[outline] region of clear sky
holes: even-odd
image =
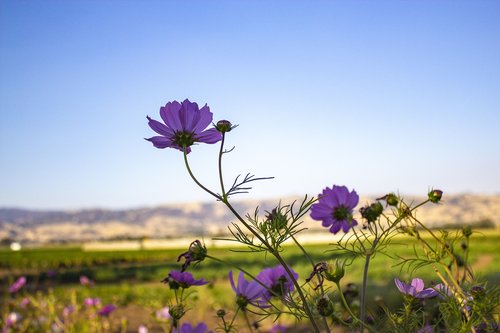
[[[241,198],[265,198],[318,193],[326,186],[345,185],[367,195],[398,191],[404,194],[425,194],[431,186],[449,193],[500,193],[500,1],[138,1],[25,1],[1,0],[0,5],[0,207],[22,207],[44,209],[104,207],[119,208],[180,202],[212,200],[189,179],[178,150],[158,150],[143,139],[154,135],[147,125],[146,115],[159,119],[158,109],[168,101],[186,99],[210,106],[216,120],[225,118],[240,126],[228,136],[228,144],[237,148],[226,156],[227,183],[236,175],[249,172],[277,179],[256,184],[252,193]],[[194,171],[207,186],[216,187],[217,145],[198,145],[190,155]]]

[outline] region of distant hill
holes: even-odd
[[[119,210],[92,209],[69,211],[44,211],[4,208],[0,208],[0,239],[5,243],[12,240],[24,242],[67,242],[112,239],[143,238],[173,238],[181,236],[213,236],[227,233],[227,226],[236,220],[220,202],[210,203],[192,203],[158,206],[160,207]],[[445,197],[441,205],[428,204],[418,210],[417,217],[430,226],[460,225],[464,223],[475,224],[480,223],[500,226],[500,195],[454,195]],[[243,215],[252,213],[258,205],[262,215],[271,210],[281,200],[256,200],[236,201],[234,207]],[[320,223],[313,221],[307,215],[303,225],[312,229],[321,229]],[[360,199],[360,206],[373,201],[374,198],[365,197]],[[301,198],[282,199],[281,203],[290,203]],[[420,200],[423,198],[406,198],[407,202]]]

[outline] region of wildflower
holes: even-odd
[[[179,287],[185,289],[191,286],[198,286],[203,285],[209,282],[203,279],[195,280],[191,273],[187,272],[180,272],[175,270],[170,272],[168,276],[161,281],[163,283],[168,283],[171,289],[178,289]]]
[[[265,301],[263,298],[265,292],[265,288],[257,282],[255,281],[248,282],[244,277],[244,273],[240,271],[238,278],[238,284],[236,287],[233,278],[232,270],[229,273],[229,278],[232,288],[236,294],[237,298],[237,304],[241,309],[245,309],[248,304],[256,306],[262,306]]]
[[[285,333],[288,329],[288,327],[283,325],[277,324],[270,329],[269,333]]]
[[[27,297],[25,297],[20,301],[19,306],[22,308],[26,308],[31,304],[31,300]]]
[[[66,317],[70,316],[75,310],[75,307],[73,305],[69,305],[65,307],[64,307],[62,311],[63,316]]]
[[[12,313],[9,313],[5,322],[5,323],[7,327],[11,327],[15,326],[18,321],[20,321],[21,318],[19,314],[15,312],[10,312]]]
[[[195,327],[188,323],[184,323],[179,329],[174,328],[174,333],[210,333],[213,331],[208,331],[207,325],[203,323],[200,323]]]
[[[112,304],[107,304],[96,313],[100,316],[106,316],[106,317],[110,315],[115,309],[116,311],[116,306]]]
[[[16,280],[8,289],[9,293],[15,293],[21,289],[23,288],[27,281],[25,276],[22,276]]]
[[[88,307],[94,307],[100,305],[101,301],[100,298],[91,298],[89,297],[84,299],[84,305]]]
[[[413,297],[421,299],[434,297],[438,295],[438,293],[435,289],[431,288],[424,289],[424,283],[422,279],[418,278],[414,278],[410,284],[406,284],[400,281],[399,279],[395,278],[395,283],[400,292],[404,294],[409,295]]]
[[[86,276],[82,275],[81,277],[80,275],[79,281],[80,279],[80,283],[82,286],[86,286],[90,287],[93,286],[94,282]]]
[[[207,248],[198,240],[194,240],[190,245],[188,251],[187,251],[178,256],[177,263],[184,257],[185,261],[183,265],[182,264],[181,272],[184,272],[188,268],[191,263],[195,263],[196,264],[204,260],[207,254]]]
[[[141,324],[138,328],[138,333],[148,333],[148,328],[146,326],[142,325]]]
[[[169,307],[165,307],[156,311],[156,319],[162,322],[166,322],[170,320],[171,318],[171,316],[169,312],[170,311]]]
[[[284,296],[288,294],[294,290],[294,285],[283,266],[279,265],[272,268],[267,268],[263,270],[257,275],[257,279],[269,288],[274,293],[272,293],[267,290],[265,291],[263,296],[268,300],[273,296]],[[290,268],[291,272],[293,276],[297,281],[299,275]]]
[[[165,106],[160,108],[160,115],[164,123],[154,120],[148,116],[148,125],[157,133],[161,136],[154,136],[145,140],[151,141],[156,148],[174,148],[189,153],[191,150],[190,146],[197,142],[200,142],[212,144],[222,140],[222,134],[215,128],[205,130],[208,125],[212,122],[213,116],[209,108],[206,104],[200,110],[197,103],[192,103],[187,99],[180,103],[176,101],[168,102]]]
[[[319,198],[318,202],[311,206],[311,218],[322,222],[323,227],[330,227],[329,231],[335,234],[341,229],[346,233],[353,227],[357,225],[357,221],[353,219],[352,213],[359,201],[359,197],[354,190],[350,192],[348,191],[347,187],[334,185],[331,189],[327,187],[323,191]]]

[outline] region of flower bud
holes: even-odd
[[[397,206],[397,205],[399,201],[398,197],[393,193],[390,193],[380,198],[377,198],[377,200],[382,200],[386,201],[387,205],[392,206]]]
[[[178,304],[171,307],[170,306],[169,312],[170,316],[176,321],[180,320],[184,315],[186,312],[183,305],[182,304]]]
[[[433,203],[437,203],[441,200],[443,193],[441,190],[431,190],[428,194],[428,199]]]
[[[374,222],[379,218],[383,211],[383,205],[378,202],[376,202],[368,206],[363,207],[359,210],[363,218],[367,220],[368,224]]]
[[[230,132],[235,126],[234,126],[227,120],[219,120],[215,126],[218,131],[222,133]]]
[[[226,314],[226,311],[223,309],[219,309],[217,312],[217,317],[223,318]]]
[[[326,317],[330,316],[333,312],[334,311],[332,303],[328,297],[321,297],[318,301],[316,305],[318,312],[321,316]]]
[[[341,264],[340,265],[337,261],[334,266],[331,264],[328,265],[328,269],[329,270],[325,271],[324,275],[327,280],[335,283],[339,283],[342,278],[344,277],[345,271],[343,263]]]

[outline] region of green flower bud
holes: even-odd
[[[332,315],[333,311],[334,311],[333,306],[331,300],[327,297],[323,297],[318,300],[316,307],[319,314],[324,317],[328,317],[328,316]]]
[[[216,126],[215,126],[218,131],[222,133],[230,132],[232,129],[236,127],[237,126],[233,126],[228,120],[221,120],[217,122]]]
[[[183,304],[178,304],[171,307],[170,306],[169,313],[174,320],[174,321],[178,321],[183,317],[186,312],[186,311]]]
[[[226,314],[226,311],[223,309],[219,309],[217,312],[217,317],[223,318]]]
[[[324,272],[324,276],[327,280],[335,283],[339,283],[342,278],[343,278],[345,273],[344,264],[339,264],[338,260],[335,264],[336,265],[330,264],[328,264],[328,270]]]
[[[376,202],[368,206],[363,207],[359,210],[363,218],[367,220],[368,224],[374,222],[379,218],[383,211],[383,205],[378,202]]]
[[[428,194],[428,199],[433,203],[439,203],[440,199],[441,200],[443,193],[443,191],[439,190],[431,190]]]
[[[466,237],[468,238],[469,237],[472,235],[472,228],[469,226],[464,226],[462,229],[462,234]]]

